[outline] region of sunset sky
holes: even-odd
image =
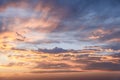
[[[76,72],[86,72],[91,71],[95,72],[104,71],[120,71],[120,0],[0,0],[0,73],[33,73],[31,74],[43,73]]]

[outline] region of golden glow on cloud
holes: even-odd
[[[78,53],[70,52],[57,54],[49,53],[39,52],[28,50],[23,51],[21,50],[12,50],[12,49],[10,50],[2,49],[0,53],[5,53],[0,55],[0,72],[32,72],[37,71],[35,72],[44,71],[68,71],[66,70],[71,71],[85,71],[84,69],[88,64],[87,65],[86,61],[89,62],[87,61],[96,62],[107,62],[118,63],[119,59],[120,58],[116,58],[108,55],[99,55],[98,57],[98,55],[94,53],[95,54],[90,54],[94,52],[89,52],[89,54],[86,50],[86,54],[84,49],[84,53],[80,52]],[[85,54],[89,55],[88,57],[84,55],[87,55]],[[99,59],[100,57],[100,61]]]

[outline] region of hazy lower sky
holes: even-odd
[[[44,73],[48,73],[71,72],[86,72],[91,71],[95,72],[108,71],[112,72],[116,71],[120,72],[120,0],[0,0],[0,73],[28,73],[33,74]]]

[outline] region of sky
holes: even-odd
[[[69,72],[102,71],[120,71],[120,0],[0,0],[0,73],[31,73],[35,74],[40,73],[50,73]]]

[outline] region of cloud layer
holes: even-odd
[[[108,71],[120,71],[120,45],[119,47],[120,41],[120,13],[120,0],[99,0],[101,1],[91,0],[87,1],[87,0],[50,0],[25,0],[27,1],[21,0],[1,0],[0,3],[0,72],[36,72],[53,72],[86,71],[90,70],[103,71],[107,70]]]

